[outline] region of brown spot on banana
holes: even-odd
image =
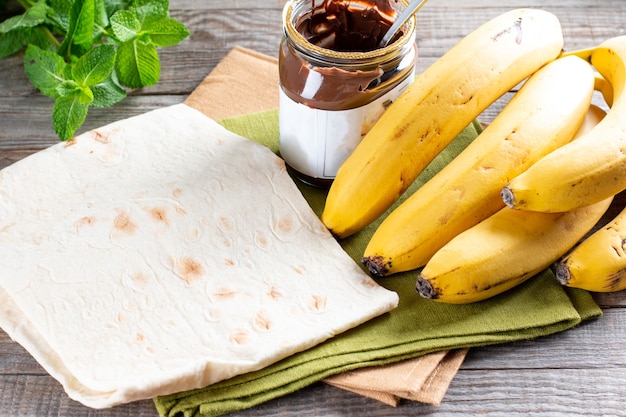
[[[466,100],[461,103],[461,105],[465,106],[466,105],[472,101],[474,97],[473,95],[470,95]]]
[[[610,275],[609,276],[607,282],[606,288],[608,292],[613,292],[622,287],[622,282],[624,278],[624,274],[626,273],[626,269],[621,269],[617,271],[616,271]]]
[[[518,45],[522,43],[522,34],[523,32],[521,27],[522,19],[523,18],[518,18],[515,23],[515,26],[514,26],[517,32],[516,35],[516,42]]]
[[[515,41],[518,45],[522,43],[522,26],[521,28],[522,19],[520,16],[513,24],[512,26],[500,32],[491,38],[494,41],[498,41],[500,37],[511,32],[515,31]]]
[[[612,248],[615,253],[617,257],[621,257],[621,252],[617,247],[613,246],[612,247]],[[622,243],[622,249],[623,247],[623,241]]]

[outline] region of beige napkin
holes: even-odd
[[[187,98],[185,102],[215,120],[259,112],[278,108],[278,84],[279,86],[277,59],[242,47],[235,47],[228,54]],[[452,380],[466,356],[468,349],[459,349],[429,354],[390,365],[363,369],[327,378],[325,383],[396,406],[402,398],[436,405],[441,402]]]
[[[385,366],[366,368],[329,377],[324,380],[328,384],[365,396],[375,399],[392,406],[397,406],[401,399],[411,400],[436,405],[440,404],[452,380],[463,361],[469,349],[456,349],[448,351],[437,352]]]

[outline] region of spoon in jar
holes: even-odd
[[[407,6],[400,14],[386,33],[381,40],[378,47],[382,48],[386,47],[389,42],[396,34],[407,21],[425,4],[427,0],[412,0]]]

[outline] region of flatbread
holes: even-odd
[[[285,170],[284,162],[268,149],[231,133],[186,104],[179,104],[113,123],[32,155],[0,171],[0,326],[62,384],[70,397],[92,408],[104,408],[131,401],[202,387],[247,372],[254,371],[317,344],[398,306],[398,295],[376,284],[342,249],[312,211]]]

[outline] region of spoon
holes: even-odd
[[[425,4],[427,0],[412,0],[409,4],[400,14],[386,33],[381,40],[379,44],[380,48],[386,47],[389,42],[406,22]]]

